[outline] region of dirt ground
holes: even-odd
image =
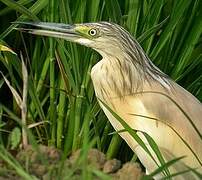
[[[80,150],[75,152],[63,161],[61,161],[62,155],[60,151],[52,147],[48,147],[46,146],[40,145],[38,149],[33,149],[33,147],[29,146],[25,149],[20,151],[16,156],[16,158],[25,169],[32,175],[39,179],[46,180],[52,180],[57,179],[59,173],[63,179],[69,179],[67,178],[71,173],[70,179],[74,180],[78,180],[82,179],[82,167],[78,167],[78,159],[81,155]],[[88,152],[87,158],[86,160],[88,165],[89,166],[85,168],[91,168],[98,172],[100,171],[109,176],[113,180],[139,180],[144,174],[140,166],[137,162],[127,162],[123,164],[120,160],[115,159],[107,160],[105,154],[104,154],[96,149],[90,149]],[[14,170],[10,167],[4,162],[0,160],[0,180],[6,180],[6,179],[16,180],[23,179],[17,175]],[[93,173],[92,179],[99,180],[99,177]]]

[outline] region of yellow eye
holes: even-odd
[[[89,35],[93,36],[97,35],[97,30],[95,29],[90,29],[89,31]]]

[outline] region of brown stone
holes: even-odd
[[[112,179],[125,180],[140,180],[144,173],[142,171],[139,164],[137,163],[132,162],[129,162],[125,163],[121,169],[115,174],[114,173],[114,178]]]
[[[116,159],[111,159],[113,160],[109,160],[104,164],[103,171],[105,173],[113,173],[117,171],[121,166],[121,161],[120,161]]]

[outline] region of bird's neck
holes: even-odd
[[[141,90],[145,78],[143,72],[141,73],[134,67],[133,66],[130,62],[124,61],[119,57],[119,58],[115,56],[112,57],[108,56],[103,56],[103,59],[94,66],[92,70],[91,75],[96,93],[100,98],[105,97],[122,97]]]
[[[127,59],[124,58],[124,55],[120,54],[113,54],[113,56],[108,54],[103,54],[102,52],[101,56],[102,54],[103,59],[93,67],[93,69],[91,75],[95,89],[96,92],[99,97],[122,97],[139,92],[143,91],[143,87],[145,83],[150,84],[149,80],[150,81],[155,79],[151,79],[153,75],[158,80],[159,77],[159,82],[162,81],[163,84],[163,79],[161,80],[161,77],[154,74],[150,77],[149,73],[148,75],[148,70],[140,64],[134,64],[131,60]]]

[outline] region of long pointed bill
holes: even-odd
[[[65,39],[69,41],[74,41],[79,38],[81,37],[75,30],[75,25],[71,25],[58,23],[54,23],[38,22],[13,22],[21,27],[15,29],[22,31],[33,34],[45,36],[54,37]]]

